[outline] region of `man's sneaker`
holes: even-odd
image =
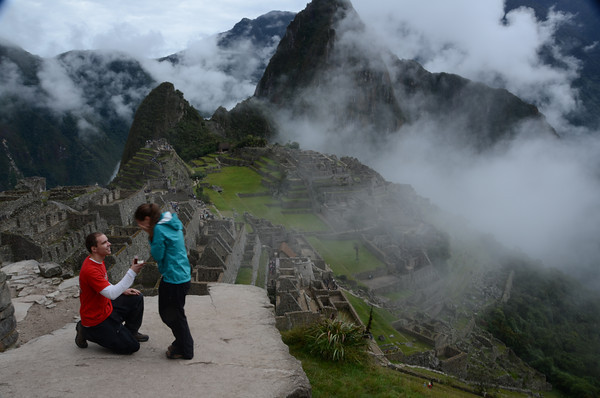
[[[81,325],[81,321],[78,321],[76,325],[76,334],[75,341],[77,346],[81,348],[87,348],[88,346],[87,340],[84,338],[83,333],[83,329],[82,331],[83,326]]]
[[[134,338],[139,342],[145,342],[149,340],[149,336],[145,334],[142,334],[138,332],[137,331],[134,335]]]

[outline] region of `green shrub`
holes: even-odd
[[[206,177],[206,173],[202,171],[198,170],[196,170],[191,174],[190,178],[194,179],[197,178],[201,180],[205,178]]]
[[[364,336],[364,331],[362,326],[336,319],[326,319],[308,328],[306,335],[306,347],[312,355],[317,355],[325,359],[333,361],[340,361],[361,362],[365,355],[368,341]]]

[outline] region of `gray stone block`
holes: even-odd
[[[46,278],[50,278],[63,275],[62,274],[62,270],[60,265],[56,263],[52,262],[47,262],[49,263],[41,263],[38,265],[40,272],[41,276],[45,277]]]

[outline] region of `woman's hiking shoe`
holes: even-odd
[[[167,349],[166,353],[166,357],[169,359],[183,359],[190,360],[194,357],[187,357],[182,354],[176,353],[174,352],[174,348],[171,344]]]
[[[83,333],[83,329],[82,331],[83,326],[81,325],[81,321],[78,321],[76,325],[76,335],[75,339],[76,345],[80,348],[87,348],[88,346],[87,340],[84,338]]]

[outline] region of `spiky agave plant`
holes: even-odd
[[[306,338],[308,351],[314,355],[318,355],[328,360],[337,361],[350,361],[359,362],[365,357],[366,349],[368,342],[364,337],[364,331],[362,326],[358,326],[353,323],[337,319],[326,319],[309,328]]]

